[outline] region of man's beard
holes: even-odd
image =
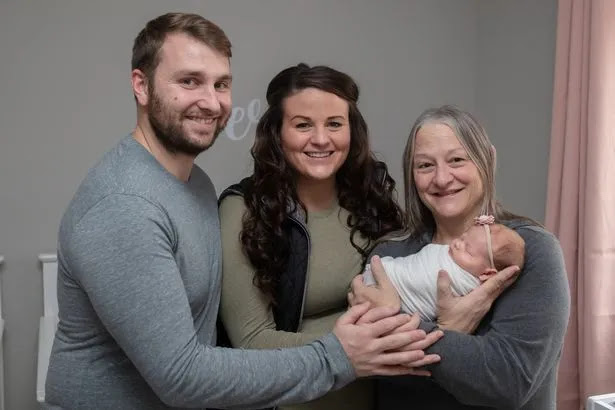
[[[152,96],[148,111],[148,118],[152,128],[156,137],[165,148],[169,152],[174,154],[179,153],[190,155],[195,157],[210,147],[214,142],[226,124],[220,122],[220,116],[217,120],[216,129],[211,139],[208,143],[199,144],[198,141],[193,141],[182,128],[181,118],[181,114],[178,114],[177,119],[173,118],[174,113],[163,101],[158,95],[155,90],[152,90]]]

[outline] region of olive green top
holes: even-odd
[[[307,290],[300,333],[277,331],[272,311],[266,297],[253,283],[254,270],[241,248],[239,240],[243,216],[246,209],[243,198],[238,196],[228,196],[221,202],[220,211],[223,252],[223,279],[220,312],[226,329],[233,346],[245,348],[274,348],[299,346],[310,342],[330,332],[339,316],[346,310],[348,289],[351,281],[362,269],[362,257],[350,243],[350,228],[345,224],[349,213],[335,202],[328,210],[308,213],[307,227],[310,234],[311,250],[309,257],[307,279]],[[289,407],[283,409],[319,410],[352,408],[358,410],[375,408],[372,382],[368,380],[359,380],[338,391],[330,393],[322,398],[306,404]],[[363,238],[357,235],[357,240],[361,246]]]

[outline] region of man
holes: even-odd
[[[58,294],[60,317],[46,382],[46,406],[73,409],[199,407],[264,407],[282,403],[308,401],[353,380],[356,376],[425,373],[414,368],[440,360],[436,355],[424,355],[423,350],[441,336],[439,331],[427,336],[417,328],[418,320],[395,314],[395,309],[368,310],[366,304],[352,309],[339,320],[332,333],[305,347],[272,351],[255,351],[215,348],[215,326],[220,295],[220,272],[221,250],[216,195],[209,177],[193,162],[197,155],[211,146],[229,118],[231,106],[230,42],[220,28],[200,16],[187,14],[167,14],[150,21],[134,41],[132,67],[132,86],[137,105],[137,125],[134,132],[120,141],[86,176],[61,221],[58,248]]]

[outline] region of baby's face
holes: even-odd
[[[483,226],[473,226],[461,235],[461,237],[455,239],[450,243],[449,252],[452,258],[458,265],[478,278],[490,265],[488,254],[486,238],[486,233]]]

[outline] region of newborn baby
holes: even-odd
[[[434,320],[436,316],[437,274],[439,270],[447,271],[451,279],[451,286],[454,294],[460,296],[468,293],[482,282],[498,271],[511,265],[524,266],[525,242],[515,231],[500,224],[493,224],[493,216],[476,217],[476,223],[448,245],[428,244],[417,253],[403,257],[382,257],[381,260],[387,274],[401,299],[401,311],[408,313],[418,312],[424,320]],[[368,264],[363,274],[364,283],[368,285],[376,284]]]

